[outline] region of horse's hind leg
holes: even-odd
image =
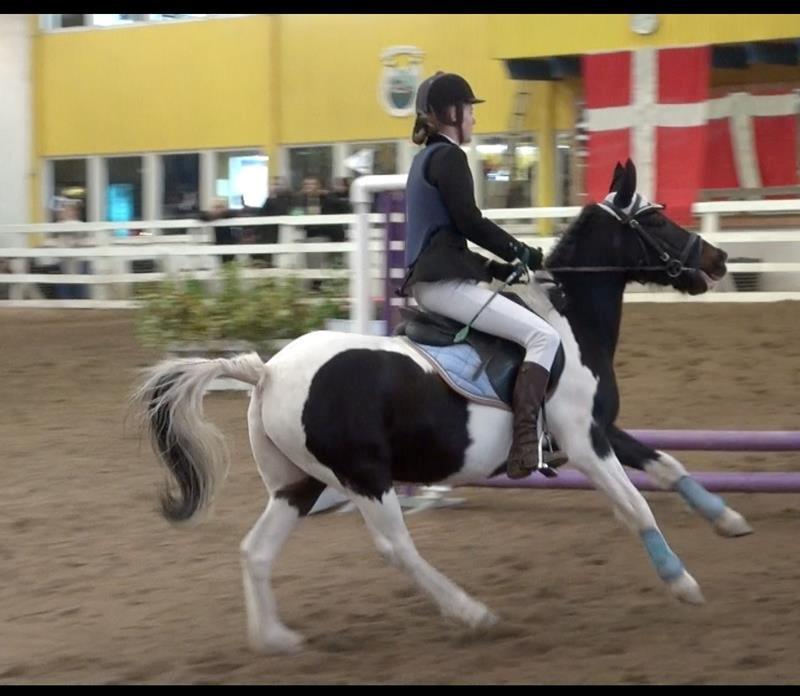
[[[455,618],[473,628],[491,626],[497,619],[486,606],[472,598],[462,589],[426,562],[419,554],[406,527],[401,508],[395,490],[391,489],[379,499],[353,494],[353,499],[363,516],[378,549],[389,562],[404,569],[422,591],[431,597],[444,616]]]
[[[606,432],[619,461],[625,466],[644,471],[660,487],[665,490],[675,490],[699,514],[711,523],[718,534],[727,537],[743,536],[753,531],[743,516],[728,506],[723,498],[708,491],[689,474],[681,462],[667,453],[650,448],[615,426],[610,426]]]
[[[280,620],[270,582],[272,566],[278,554],[301,517],[307,515],[326,485],[309,477],[289,460],[266,435],[260,415],[260,401],[255,390],[248,413],[248,421],[251,446],[260,473],[270,493],[270,499],[265,511],[243,540],[240,547],[247,615],[249,643],[254,650],[261,652],[290,652],[299,649],[304,637],[285,626]]]

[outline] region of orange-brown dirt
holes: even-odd
[[[131,421],[125,422],[126,400],[138,370],[161,356],[136,344],[128,312],[0,310],[2,465],[0,483],[0,684],[21,683],[614,683],[798,683],[800,496],[794,494],[730,494],[725,497],[754,527],[755,535],[722,540],[674,494],[646,493],[669,542],[699,582],[709,603],[700,607],[680,605],[666,593],[639,542],[615,520],[605,499],[595,491],[458,490],[464,504],[408,516],[408,525],[422,555],[500,615],[502,623],[486,635],[469,635],[443,620],[397,569],[387,566],[377,554],[361,519],[355,513],[315,515],[302,523],[277,560],[273,581],[283,619],[309,639],[305,652],[289,657],[264,657],[248,651],[238,545],[265,505],[265,494],[251,457],[246,432],[246,400],[242,393],[210,393],[206,398],[206,413],[228,435],[233,464],[212,518],[191,529],[173,529],[157,513],[157,491],[165,475]],[[617,365],[622,397],[621,426],[629,428],[798,429],[800,422],[800,306],[794,303],[723,305],[691,303],[626,305]],[[676,453],[691,471],[797,470],[799,453]]]

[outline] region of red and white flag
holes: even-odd
[[[732,91],[711,100],[709,110],[708,141],[702,188],[711,189],[752,189],[798,185],[797,138],[797,116],[800,106],[797,93],[790,89],[766,85],[749,91]]]
[[[652,201],[667,204],[670,216],[683,224],[691,221],[691,207],[700,189],[753,189],[798,184],[797,129],[798,95],[790,89],[766,85],[749,91],[735,91],[710,99],[711,48],[707,46],[681,48],[647,49],[583,56],[583,65],[588,143],[587,191],[594,200],[604,199],[615,163],[630,157],[636,165],[640,192]]]
[[[614,165],[631,157],[637,169],[638,189],[646,198],[668,206],[670,217],[684,223],[691,219],[690,210],[702,182],[706,147],[711,50],[708,46],[686,48],[648,49],[583,56],[583,65],[588,143],[587,191],[594,200],[600,200],[606,195]]]

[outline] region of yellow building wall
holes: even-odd
[[[325,15],[267,15],[36,34],[33,44],[34,171],[46,157],[263,146],[272,158],[272,171],[280,170],[277,145],[408,138],[413,118],[390,117],[379,102],[378,93],[383,66],[379,54],[390,46],[411,45],[425,52],[422,68],[424,77],[439,69],[463,74],[486,103],[476,107],[477,134],[508,132],[515,90],[526,88],[533,90],[524,129],[535,132],[572,129],[574,122],[574,105],[580,79],[551,84],[514,82],[508,78],[501,58],[573,54],[646,46],[762,40],[800,36],[800,15],[659,15],[661,25],[654,35],[640,38],[629,27],[630,15],[403,15]],[[32,177],[33,209],[39,213],[39,174]],[[718,83],[742,79],[737,75],[720,77]]]
[[[508,130],[514,92],[519,85],[507,77],[502,61],[489,58],[489,15],[427,15],[424,22],[412,15],[264,15],[249,17],[41,34],[35,38],[34,59],[37,78],[36,151],[43,157],[265,145],[271,151],[274,145],[408,137],[413,119],[389,116],[378,101],[378,89],[383,68],[379,53],[393,45],[411,45],[424,50],[423,75],[439,69],[463,73],[486,103],[477,109],[477,133],[502,132]],[[572,124],[568,90],[556,89],[557,127],[569,128]],[[533,85],[532,111],[526,127],[536,129],[539,85]]]
[[[279,17],[281,40],[280,77],[281,89],[281,142],[296,143],[408,138],[413,124],[412,117],[397,118],[385,112],[379,101],[378,93],[383,67],[379,56],[385,48],[409,44],[425,52],[421,73],[426,76],[438,70],[458,72],[469,81],[475,93],[487,102],[476,107],[476,133],[495,133],[509,130],[514,91],[519,84],[509,79],[502,62],[489,57],[491,23],[489,15],[373,15],[284,15]],[[556,98],[563,102],[557,110],[556,127],[572,127],[571,106],[565,102],[569,92],[559,89]],[[536,129],[540,86],[535,84],[528,127]]]
[[[768,39],[800,35],[800,15],[660,15],[661,27],[650,37],[638,37],[629,29],[629,15],[426,15],[423,22],[416,15],[269,15],[81,31],[38,34],[34,43],[36,150],[40,157],[247,146],[341,141],[408,138],[412,119],[389,116],[377,100],[382,67],[379,55],[387,46],[411,45],[424,50],[423,75],[441,69],[463,73],[486,103],[477,108],[477,133],[505,132],[509,128],[514,92],[522,85],[507,78],[501,57],[568,54],[639,46]],[[553,92],[556,129],[572,128],[574,85],[558,82]],[[547,88],[539,83],[527,83],[534,90],[526,128],[539,130]]]
[[[37,80],[37,150],[42,157],[263,145],[270,135],[271,102],[278,96],[269,86],[272,35],[268,15],[203,21],[168,23],[117,28],[40,34],[35,39],[34,55]]]
[[[647,36],[637,35],[630,29],[630,14],[509,14],[490,16],[490,39],[489,55],[496,58],[535,57],[574,54],[675,45],[696,45],[800,37],[800,14],[658,14],[660,25],[656,32]]]

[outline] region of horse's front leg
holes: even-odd
[[[743,516],[728,506],[723,498],[708,491],[689,474],[681,462],[667,453],[650,448],[615,426],[610,426],[607,430],[607,435],[617,457],[622,465],[643,471],[663,490],[674,490],[699,514],[711,523],[718,534],[727,537],[735,537],[750,534],[753,530]]]
[[[653,514],[646,500],[629,479],[606,437],[598,427],[592,425],[592,432],[583,437],[577,434],[559,441],[566,446],[571,464],[586,475],[597,489],[605,493],[611,502],[616,515],[642,542],[659,576],[667,585],[672,594],[683,602],[694,604],[704,603],[704,599],[698,584],[686,570],[678,557],[670,548],[658,527]]]

